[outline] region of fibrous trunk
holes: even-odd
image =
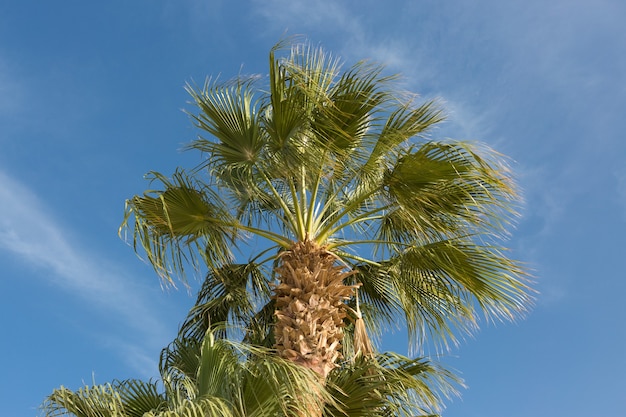
[[[351,273],[337,263],[337,259],[334,255],[310,240],[298,242],[289,250],[283,253],[277,271],[281,283],[275,287],[276,310],[275,314],[277,319],[275,327],[276,348],[282,357],[313,370],[324,380],[342,354],[340,352],[346,310],[344,302],[352,296],[355,286],[344,285],[344,278]]]

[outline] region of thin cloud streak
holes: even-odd
[[[115,321],[116,326],[131,327],[147,346],[162,344],[166,333],[157,317],[157,308],[146,300],[142,293],[149,290],[143,289],[117,266],[71,243],[68,237],[69,233],[52,218],[33,192],[0,170],[0,249],[18,255],[27,263],[50,272],[49,277],[52,282],[75,297],[87,301],[96,311],[107,315],[107,319]],[[130,348],[126,347],[119,352],[123,357]],[[139,354],[136,347],[134,357]]]

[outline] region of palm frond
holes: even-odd
[[[397,203],[397,208],[389,212],[383,220],[381,232],[385,239],[395,239],[401,241],[429,238],[442,235],[450,237],[459,234],[479,233],[485,235],[502,231],[503,227],[515,212],[515,208],[512,203],[516,198],[516,190],[507,170],[501,165],[493,167],[467,144],[427,142],[414,151],[410,150],[401,156],[386,176],[385,183],[390,199]]]
[[[364,311],[364,315],[370,318],[370,321],[380,323],[378,327],[387,327],[396,322],[397,315],[400,310],[400,300],[393,285],[393,282],[388,275],[388,270],[379,266],[368,264],[362,264],[354,267],[357,273],[353,276],[356,282],[360,284],[358,289],[361,300],[361,307]]]
[[[461,239],[444,241],[413,247],[390,261],[384,267],[392,282],[401,304],[401,310],[405,316],[411,347],[421,346],[427,336],[431,337],[430,341],[438,345],[447,346],[449,341],[456,343],[459,333],[471,334],[476,330],[482,312],[487,319],[505,319],[512,320],[524,314],[531,303],[530,288],[524,278],[523,268],[517,263],[501,255],[496,248],[477,245],[470,241]]]
[[[213,334],[209,330],[204,340],[201,349],[201,353],[197,376],[198,398],[212,397],[224,398],[230,400],[233,393],[233,387],[236,383],[235,377],[237,369],[239,365],[239,359],[235,352],[221,339],[216,340]]]
[[[197,387],[197,376],[202,350],[203,337],[198,339],[181,337],[179,336],[171,343],[161,351],[159,363],[159,369],[168,397],[174,399],[196,398],[198,390]]]
[[[276,172],[275,176],[288,177],[296,173],[295,169],[300,166],[305,154],[301,151],[306,141],[304,133],[308,127],[309,118],[306,99],[295,86],[295,82],[285,64],[289,60],[277,58],[275,54],[281,50],[278,46],[270,50],[269,96],[266,103],[263,121],[265,129],[268,134],[268,152],[281,163],[275,165]],[[320,63],[322,57],[319,57],[318,66]]]
[[[45,417],[71,416],[82,417],[115,417],[124,415],[122,399],[119,394],[110,383],[103,385],[96,385],[92,387],[86,386],[74,392],[64,387],[59,388],[54,390],[52,394],[48,397],[42,407]]]
[[[140,246],[145,252],[149,261],[159,275],[165,282],[173,284],[172,275],[177,273],[184,281],[186,264],[197,267],[200,260],[210,267],[216,267],[232,259],[230,245],[236,233],[236,223],[213,191],[190,178],[182,171],[177,171],[170,180],[157,173],[152,173],[152,179],[160,182],[165,189],[148,191],[142,196],[137,196],[127,201],[124,221],[120,229],[120,235],[125,227],[130,228],[130,222],[133,217],[134,223],[132,231],[135,250]]]
[[[316,146],[326,149],[342,157],[334,161],[339,164],[345,163],[349,161],[344,159],[361,144],[366,134],[372,127],[373,120],[376,116],[375,113],[381,111],[380,107],[389,99],[388,91],[384,87],[390,77],[382,76],[383,67],[362,62],[343,73],[324,98],[315,108],[312,123],[312,129]],[[305,94],[320,94],[318,90],[305,90]]]
[[[220,141],[215,141],[199,138],[192,143],[189,148],[206,152],[211,155],[211,166],[217,173],[233,170],[251,168],[257,162],[264,147],[265,141],[259,119],[259,102],[255,100],[253,90],[255,78],[237,79],[229,82],[221,83],[209,79],[201,90],[188,85],[186,89],[200,110],[198,115],[189,113],[199,128],[210,133]]]
[[[273,332],[275,317],[276,306],[275,299],[270,299],[264,306],[260,308],[247,324],[246,329],[246,333],[243,339],[244,342],[252,345],[265,347],[269,348],[275,345],[275,336]]]
[[[118,393],[122,403],[125,416],[132,417],[143,417],[145,413],[165,410],[167,407],[167,400],[165,396],[159,392],[157,382],[145,382],[140,380],[132,379],[133,380],[117,381],[113,383],[113,390]]]
[[[348,416],[354,417],[395,416],[424,416],[440,411],[443,407],[443,401],[457,394],[457,387],[462,386],[462,382],[449,371],[436,364],[421,358],[413,359],[391,353],[378,354],[375,358],[359,357],[352,363],[348,363],[329,374],[329,390],[339,406],[327,405],[324,415],[328,417]]]
[[[326,403],[334,403],[333,399],[326,391],[324,386],[313,372],[296,364],[287,361],[267,352],[254,352],[247,364],[245,376],[242,380],[242,395],[247,416],[269,417],[280,415],[292,415],[312,417],[319,416],[318,410],[322,409]]]
[[[445,116],[436,101],[431,101],[415,106],[412,99],[405,101],[399,101],[386,119],[382,128],[378,134],[372,137],[371,151],[367,160],[362,166],[361,176],[364,181],[386,165],[388,157],[394,155],[397,150],[411,139],[423,134],[437,124],[444,120]]]
[[[213,270],[208,273],[198,294],[196,302],[181,327],[180,333],[190,338],[201,339],[209,328],[220,323],[224,323],[231,326],[244,328],[256,313],[257,306],[265,304],[269,301],[270,291],[268,280],[262,266],[252,262],[244,264],[229,264]],[[221,337],[225,336],[225,330],[217,335]]]
[[[207,396],[197,400],[193,400],[185,399],[171,409],[157,412],[151,412],[144,415],[144,417],[244,417],[237,413],[233,406],[222,398],[218,397],[211,397]]]
[[[448,240],[410,249],[398,259],[407,275],[417,271],[427,272],[434,278],[464,297],[471,297],[481,308],[488,318],[512,320],[526,312],[532,301],[528,284],[523,278],[524,270],[520,264],[503,255],[500,248],[490,246],[478,245],[468,240]],[[463,305],[471,311],[474,305],[466,299],[462,299]]]

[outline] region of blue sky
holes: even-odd
[[[159,350],[171,340],[194,298],[185,291],[162,290],[155,275],[117,235],[125,200],[148,187],[141,177],[151,169],[170,174],[177,165],[193,166],[198,156],[179,150],[197,134],[181,109],[188,108],[184,82],[202,82],[207,75],[266,74],[268,49],[284,34],[302,34],[351,63],[366,58],[385,63],[391,71],[403,73],[405,87],[426,97],[442,97],[450,117],[435,136],[483,141],[510,157],[526,199],[523,215],[509,243],[513,256],[530,264],[536,277],[539,296],[529,317],[514,324],[483,324],[481,331],[440,359],[461,372],[469,388],[447,406],[445,417],[590,416],[622,416],[626,407],[626,309],[623,299],[626,292],[626,35],[626,3],[617,0],[405,1],[306,1],[134,0],[39,2],[0,2],[0,299],[1,353],[0,392],[5,417],[35,416],[43,398],[61,384],[75,389],[85,383],[155,376]],[[385,347],[405,352],[399,333],[385,338]]]

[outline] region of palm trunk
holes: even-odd
[[[281,283],[275,288],[276,310],[275,314],[277,319],[275,329],[276,347],[279,355],[314,371],[325,381],[329,372],[336,367],[336,362],[341,356],[340,350],[346,311],[344,301],[350,298],[354,290],[354,286],[344,285],[344,278],[350,274],[344,267],[338,266],[334,255],[310,240],[296,243],[282,255],[280,264],[277,270]]]

